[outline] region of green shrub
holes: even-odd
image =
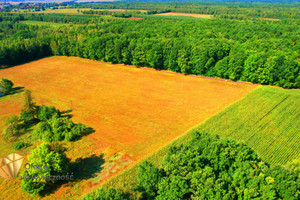
[[[74,124],[70,131],[66,133],[65,138],[68,141],[73,141],[79,138],[86,130],[86,126],[80,123],[76,124]]]
[[[5,138],[8,139],[11,137],[17,136],[19,133],[20,126],[19,119],[17,116],[13,115],[12,115],[4,120],[5,128],[3,131]]]
[[[30,146],[29,143],[24,142],[22,141],[18,141],[20,142],[15,142],[17,143],[13,144],[13,148],[17,150],[18,150],[29,147]]]
[[[24,110],[23,109],[20,113],[20,120],[23,121],[24,124],[29,124],[33,122],[34,118],[32,114],[28,113]]]
[[[25,171],[22,175],[22,179],[21,188],[24,191],[34,196],[38,195],[41,191],[43,191],[46,184],[45,182],[38,182],[30,178],[23,178],[23,177],[27,177],[34,176],[32,173],[31,175],[27,172],[29,171]]]
[[[21,186],[22,190],[32,195],[36,195],[43,191],[48,182],[53,183],[57,182],[59,180],[49,180],[47,181],[43,179],[26,179],[26,177],[47,176],[63,174],[67,174],[69,168],[70,160],[66,157],[65,150],[61,146],[56,143],[51,145],[46,143],[39,145],[35,150],[34,149],[29,157],[28,155],[29,164],[32,166],[43,166],[36,168],[32,168],[29,170],[25,170],[22,175],[22,182]]]
[[[89,194],[84,197],[83,200],[121,200],[128,199],[128,198],[125,193],[121,191],[114,188],[110,188],[109,190],[105,190],[102,188],[93,193]]]
[[[65,140],[69,141],[73,141],[77,139],[86,132],[87,129],[86,126],[80,123],[78,124],[73,123],[70,119],[58,117],[60,116],[57,113],[52,116],[52,118],[46,121],[43,121],[38,124],[34,131],[34,135],[41,140],[46,142],[59,141]]]
[[[50,119],[51,119],[52,116],[56,114],[59,116],[61,115],[60,111],[53,106],[49,106],[49,107],[45,105],[40,105],[42,106],[37,107],[37,118],[41,121],[46,121]]]
[[[40,122],[36,127],[33,133],[33,135],[40,139],[41,140],[45,141],[46,142],[52,142],[53,138],[53,134],[51,130],[51,126],[46,122]]]
[[[10,94],[13,88],[14,83],[13,85],[12,81],[8,80],[9,79],[2,78],[2,81],[0,83],[0,91],[5,94],[8,95],[6,94]]]

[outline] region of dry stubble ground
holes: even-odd
[[[185,16],[198,18],[202,18],[211,19],[215,17],[213,15],[205,14],[201,14],[185,13],[180,13],[172,12],[169,12],[165,13],[161,13],[156,15],[171,16]]]
[[[178,137],[192,127],[197,125],[254,89],[256,85],[227,82],[220,80],[208,80],[197,77],[143,68],[138,68],[127,66],[117,65],[73,57],[60,57],[54,56],[7,69],[0,70],[0,78],[4,77],[11,80],[19,87],[24,87],[31,90],[38,104],[51,104],[62,110],[69,110],[71,106],[71,100],[75,109],[72,113],[74,122],[81,122],[95,129],[95,132],[74,143],[66,143],[68,150],[67,154],[73,161],[77,158],[85,158],[93,154],[104,152],[106,161],[101,172],[97,173],[92,177],[77,182],[64,185],[47,197],[51,199],[72,198],[80,195],[98,186],[102,182],[116,173],[150,154]],[[22,94],[17,94],[12,96],[0,99],[0,121],[12,114],[18,114],[22,106]],[[0,189],[5,192],[0,195],[8,195],[11,199],[30,198],[24,193],[19,189],[20,179],[11,182],[0,179]],[[6,147],[5,142],[1,137],[0,157],[11,153],[12,149]]]

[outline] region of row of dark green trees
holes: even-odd
[[[99,10],[101,11],[93,10],[88,10],[86,11],[82,11],[83,14],[87,14],[100,15],[110,15],[114,17],[128,18],[133,16],[133,14],[139,13],[137,12],[128,11],[120,12],[105,10]]]
[[[286,88],[300,88],[299,39],[300,32],[299,25],[299,20],[270,21],[262,20],[251,20],[241,21],[218,19],[209,20],[189,19],[169,19],[146,17],[142,20],[135,20],[89,15],[80,16],[55,14],[49,15],[41,14],[37,15],[29,14],[21,18],[39,21],[61,22],[60,26],[47,25],[43,26],[24,25],[20,23],[2,22],[0,34],[2,38],[0,42],[0,65],[14,65],[51,55],[77,56],[94,60],[116,63],[123,63],[131,65],[154,68],[160,70],[171,70],[177,72],[223,78],[232,80],[280,86]],[[18,15],[5,15],[1,17],[12,20]]]

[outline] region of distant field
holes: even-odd
[[[46,199],[70,199],[96,188],[102,182],[127,166],[153,153],[181,135],[187,130],[203,121],[253,90],[257,86],[253,85],[226,82],[219,80],[209,80],[180,74],[158,71],[150,69],[130,67],[71,57],[50,57],[11,68],[0,70],[0,76],[10,79],[19,87],[24,87],[31,90],[37,103],[51,104],[62,110],[69,110],[72,104],[75,109],[72,113],[74,122],[81,122],[95,129],[95,133],[91,134],[76,142],[72,146],[67,145],[68,155],[73,161],[77,158],[85,158],[93,154],[106,153],[104,169],[92,178],[78,182],[67,184],[60,188]],[[23,96],[19,94],[0,99],[0,121],[12,114],[17,114],[20,110]],[[19,187],[20,180],[16,179],[13,183],[0,179],[0,189],[11,199],[18,199],[25,198]],[[0,157],[8,154],[12,149],[0,146]]]
[[[260,86],[236,102],[227,107],[220,112],[194,128],[193,129],[213,134],[218,134],[222,137],[227,137],[244,142],[255,150],[262,158],[265,161],[272,164],[284,164],[295,159],[300,157],[300,152],[300,90],[286,90],[278,88],[265,86]],[[115,187],[120,188],[125,191],[130,191],[135,186],[136,178],[137,165],[134,165],[104,183],[105,188]],[[170,147],[174,145],[179,145],[191,138],[190,130],[180,137],[167,145],[163,147],[156,152],[144,159],[158,166]]]
[[[46,9],[45,11],[41,11],[35,12],[33,13],[57,13],[72,14],[81,14],[83,13],[77,11],[80,10],[82,11],[87,10],[91,10],[88,8],[82,8],[80,9],[53,9],[55,10],[51,9]]]
[[[90,8],[85,8],[77,9],[69,8],[67,9],[47,9],[43,11],[32,11],[24,10],[20,10],[20,12],[33,13],[57,13],[72,14],[81,14],[83,13],[76,11],[78,10],[82,10],[82,11],[86,10],[90,10]]]
[[[48,22],[38,21],[21,21],[18,23],[24,24],[37,25],[44,26],[42,25],[47,25],[59,27],[60,26],[65,26],[69,24],[63,23]],[[77,24],[71,24],[74,25],[79,25]]]
[[[300,156],[300,90],[286,90],[270,87],[260,87],[247,95],[247,96],[231,106],[221,111],[218,115],[214,116],[204,123],[199,129],[211,133],[219,134],[222,137],[227,137],[244,142],[255,150],[261,156],[263,160],[273,164],[285,164]]]
[[[60,9],[46,9],[45,11],[41,11],[33,12],[31,13],[56,13],[73,14],[84,14],[80,11],[85,11],[90,10],[92,9],[89,8],[64,8]],[[105,10],[118,12],[119,11],[139,11],[143,13],[147,12],[147,10],[135,10],[129,9],[131,10],[121,9],[93,9],[92,10],[97,11]],[[78,11],[79,9],[79,13]]]
[[[126,9],[128,10],[124,9],[108,9],[108,11],[139,11],[143,13],[147,12],[147,10],[138,10]],[[104,10],[103,8],[102,10]]]
[[[261,18],[263,19],[273,21],[282,21],[280,19],[276,18]]]
[[[167,13],[163,13],[157,14],[155,15],[170,16],[184,16],[191,17],[200,18],[204,18],[209,19],[214,18],[213,15],[204,14],[200,14],[186,13],[179,13],[173,12],[169,12]]]
[[[129,17],[128,19],[136,20],[140,20],[144,18],[138,17]]]

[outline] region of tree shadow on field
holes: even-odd
[[[5,94],[1,92],[0,93],[0,97],[5,97],[10,95],[14,95],[14,94],[23,92],[24,90],[23,91],[24,87],[15,87],[11,89],[13,90],[9,92],[11,93]]]
[[[11,92],[10,94],[14,94],[19,93],[24,91],[24,87],[14,87]]]
[[[65,111],[61,111],[60,114],[61,112],[61,117],[65,117],[69,119],[73,117],[73,115],[69,113],[73,112],[71,111],[73,110],[67,110]]]
[[[86,136],[95,132],[95,130],[93,128],[89,127],[88,126],[85,130],[85,131],[82,132],[80,136],[76,137],[75,141],[76,139],[76,141],[81,139],[84,136]],[[74,110],[69,109],[71,110],[69,110],[61,111],[60,113],[62,118],[66,118],[70,119],[74,116],[70,113]]]
[[[100,172],[104,168],[102,167],[105,162],[105,160],[101,154],[101,156],[97,156],[94,154],[90,156],[85,158],[79,158],[74,161],[76,162],[71,163],[70,170],[74,175],[74,181],[76,182],[84,179],[88,179],[92,178],[96,176],[95,173]]]
[[[70,110],[61,111],[61,114],[67,114],[72,112],[71,108]]]
[[[97,172],[101,172],[103,164],[105,163],[103,156],[96,156],[95,154],[85,158],[79,158],[75,160],[75,162],[70,163],[70,166],[68,172],[69,176],[73,175],[73,179],[68,181],[59,181],[52,184],[46,184],[45,188],[44,189],[40,194],[41,197],[44,197],[54,193],[64,184],[68,184],[69,187],[73,187],[76,183],[82,180],[91,178],[95,177]]]
[[[77,141],[81,139],[82,137],[86,136],[95,132],[95,130],[93,128],[89,127],[85,128],[85,131],[81,132],[81,134],[76,136],[72,141]]]
[[[21,65],[35,61],[36,61],[46,58],[51,57],[54,55],[52,54],[50,49],[48,49],[48,55],[47,53],[44,55],[37,58],[33,58],[26,60],[18,62],[17,62],[14,64],[10,64],[0,65],[0,70],[10,68],[16,67],[20,65]]]
[[[88,126],[84,132],[83,131],[81,135],[77,140],[81,139],[83,136],[86,136],[95,132],[95,130],[93,128],[89,127]]]

